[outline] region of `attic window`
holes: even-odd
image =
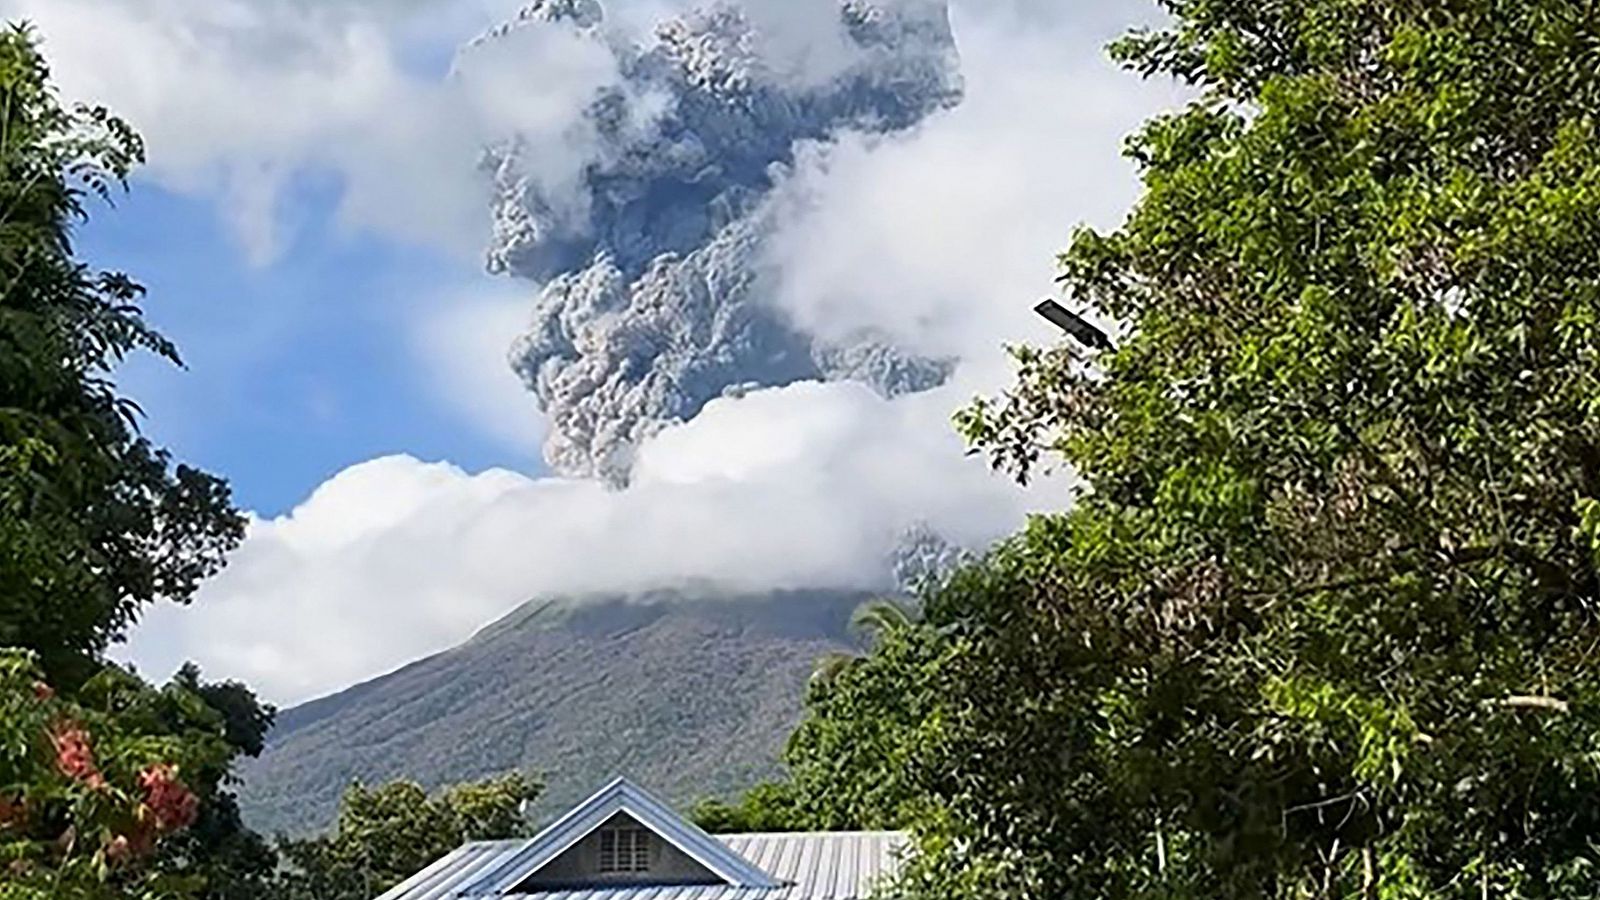
[[[650,871],[650,833],[647,829],[635,827],[614,827],[600,831],[599,866],[600,873],[640,873]]]

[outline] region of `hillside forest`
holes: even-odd
[[[1121,38],[1108,51],[1135,77],[1174,79],[1193,89],[1187,106],[1149,121],[1125,144],[1144,191],[1118,230],[1076,232],[1059,260],[1062,302],[1111,325],[1107,346],[1016,347],[1012,387],[960,410],[954,425],[1001,476],[1025,482],[1055,468],[1074,473],[1073,495],[976,559],[927,584],[914,605],[870,604],[858,613],[863,651],[819,660],[778,779],[693,810],[711,830],[906,828],[917,849],[888,898],[1593,898],[1600,887],[1600,383],[1600,14],[1585,0],[1162,0],[1168,24]],[[73,229],[122,190],[144,152],[137,135],[108,110],[63,106],[32,32],[16,27],[0,38],[0,647],[0,895],[9,898],[370,898],[463,840],[527,834],[524,806],[543,786],[525,773],[428,794],[414,784],[351,785],[331,832],[278,841],[250,832],[238,815],[234,763],[260,753],[274,714],[245,684],[213,682],[192,666],[153,686],[106,656],[152,603],[188,603],[244,536],[226,481],[179,463],[140,434],[140,409],[112,380],[130,353],[181,358],[145,321],[142,287],[75,256]]]

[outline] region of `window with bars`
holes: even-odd
[[[635,827],[604,828],[600,833],[599,866],[600,873],[632,873],[647,872],[650,867],[650,833],[647,829]]]

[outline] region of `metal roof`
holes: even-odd
[[[718,835],[713,838],[769,875],[779,886],[766,888],[729,885],[635,886],[556,890],[516,896],[552,900],[866,900],[877,882],[896,873],[907,836],[900,832],[829,832],[825,833],[771,833]],[[513,860],[526,845],[525,841],[469,843],[385,894],[379,900],[476,900],[503,895],[472,887]]]
[[[526,842],[514,854],[460,887],[463,892],[473,895],[495,896],[505,894],[600,826],[618,812],[626,813],[733,887],[768,888],[779,886],[772,876],[672,811],[669,807],[623,777],[617,778]]]
[[[507,896],[526,896],[549,900],[865,900],[880,881],[896,873],[907,838],[902,832],[834,832],[709,835],[633,783],[619,777],[529,840],[472,843],[461,847],[381,896],[378,900],[482,900]],[[510,894],[526,880],[619,812],[631,816],[723,880],[722,884],[664,885],[619,885]]]

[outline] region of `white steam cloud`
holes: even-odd
[[[611,491],[592,481],[528,477],[499,469],[471,476],[451,466],[395,456],[355,466],[326,483],[290,515],[252,522],[249,538],[222,575],[207,585],[193,608],[157,608],[136,633],[130,655],[150,672],[165,672],[188,658],[198,658],[209,672],[244,678],[278,703],[299,701],[453,644],[521,602],[542,595],[632,591],[712,578],[731,589],[890,587],[887,559],[907,524],[922,520],[957,542],[981,544],[1015,526],[1026,500],[1019,491],[999,491],[982,465],[962,457],[958,440],[942,423],[954,397],[924,393],[886,403],[860,384],[806,384],[715,402],[695,420],[662,433],[644,446],[629,490]]]
[[[285,246],[284,197],[297,178],[332,175],[342,185],[339,218],[345,226],[476,257],[487,239],[486,191],[474,166],[485,144],[516,129],[528,138],[553,186],[573,177],[586,158],[582,113],[598,89],[617,82],[613,58],[603,48],[559,30],[526,29],[464,59],[456,78],[442,78],[449,57],[437,44],[437,29],[449,28],[455,43],[510,11],[508,0],[457,3],[291,2],[287,0],[0,0],[0,16],[36,25],[64,96],[107,105],[142,131],[151,161],[141,175],[179,192],[215,196],[220,212],[255,263],[272,262]]]

